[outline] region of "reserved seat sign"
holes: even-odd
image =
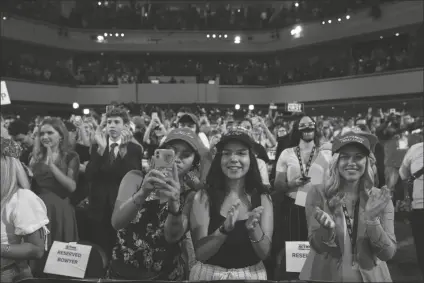
[[[67,243],[56,241],[54,241],[49,253],[44,269],[44,273],[66,276],[77,278],[84,278],[87,267],[90,254],[92,247],[87,245],[83,245],[75,243]]]
[[[286,271],[289,272],[295,272],[300,273],[307,258],[310,250],[310,246],[308,241],[286,241],[285,243],[286,257]]]

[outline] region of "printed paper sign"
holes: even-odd
[[[295,103],[288,103],[287,106],[287,111],[290,112],[303,112],[303,103],[299,103],[293,102]]]
[[[55,241],[52,246],[48,256],[44,271],[46,273],[66,276],[78,278],[84,278],[91,250],[91,246],[77,244],[78,243],[67,243]]]
[[[289,272],[296,272],[300,273],[307,258],[310,250],[310,247],[309,242],[297,241],[286,241],[285,243],[286,257],[286,271]]]
[[[9,94],[7,88],[6,83],[5,81],[1,81],[1,105],[4,105],[11,104],[11,102]]]

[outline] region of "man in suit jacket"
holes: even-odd
[[[132,170],[141,170],[142,156],[142,148],[138,143],[134,143],[132,135],[129,126],[130,119],[126,110],[119,108],[114,108],[108,112],[102,120],[101,124],[96,131],[95,138],[96,144],[92,146],[90,160],[86,168],[86,176],[91,184],[89,196],[89,207],[88,211],[92,229],[91,236],[94,243],[102,247],[109,257],[116,239],[116,232],[111,225],[111,217],[121,181],[126,174]]]

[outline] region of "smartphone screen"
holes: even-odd
[[[156,112],[152,112],[152,119],[158,119],[158,113]]]

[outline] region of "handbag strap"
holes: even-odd
[[[422,176],[424,172],[424,167],[423,167],[417,171],[413,174],[411,176],[408,180],[409,183],[413,183],[415,179],[416,179]]]

